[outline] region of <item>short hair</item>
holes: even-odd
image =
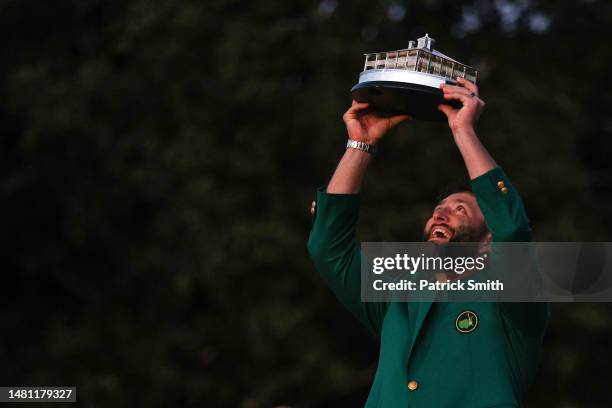
[[[458,179],[446,185],[443,189],[439,191],[436,197],[438,203],[445,199],[447,197],[453,194],[458,193],[466,192],[472,194],[473,194],[472,188],[470,183],[465,179]]]

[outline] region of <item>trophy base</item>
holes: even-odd
[[[379,112],[384,116],[391,116],[399,114],[408,114],[415,120],[431,121],[436,122],[447,122],[447,117],[436,108],[440,104],[446,104],[459,109],[462,105],[459,101],[451,101],[443,99],[443,93],[440,89],[428,86],[404,82],[386,81],[369,81],[356,84],[351,90],[352,95],[354,100],[361,103],[365,102],[369,103],[372,108]]]

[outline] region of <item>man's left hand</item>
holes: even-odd
[[[484,101],[479,98],[478,87],[473,83],[463,78],[457,78],[457,85],[442,84],[440,87],[444,94],[445,100],[455,100],[460,101],[463,105],[461,108],[457,109],[449,105],[443,104],[439,105],[438,109],[444,113],[447,117],[449,126],[453,132],[468,130],[475,130],[478,119],[485,105]]]

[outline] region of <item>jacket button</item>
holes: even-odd
[[[498,188],[501,189],[505,187],[505,183],[502,181],[498,181],[497,184]]]
[[[504,193],[504,194],[508,193],[508,188],[506,187],[502,187],[504,188],[501,188],[502,193]]]
[[[418,382],[413,380],[409,382],[408,381],[407,388],[411,391],[413,391],[417,389],[418,387]]]
[[[316,203],[314,200],[311,205],[310,212],[313,216],[315,214],[316,208]]]

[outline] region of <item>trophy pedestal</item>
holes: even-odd
[[[437,109],[439,104],[447,104],[459,109],[462,105],[459,101],[443,99],[443,93],[439,88],[415,83],[391,81],[367,81],[356,84],[351,90],[353,99],[359,102],[367,102],[371,107],[385,116],[391,116],[399,114],[407,114],[416,120],[440,122],[447,122],[447,117]]]

